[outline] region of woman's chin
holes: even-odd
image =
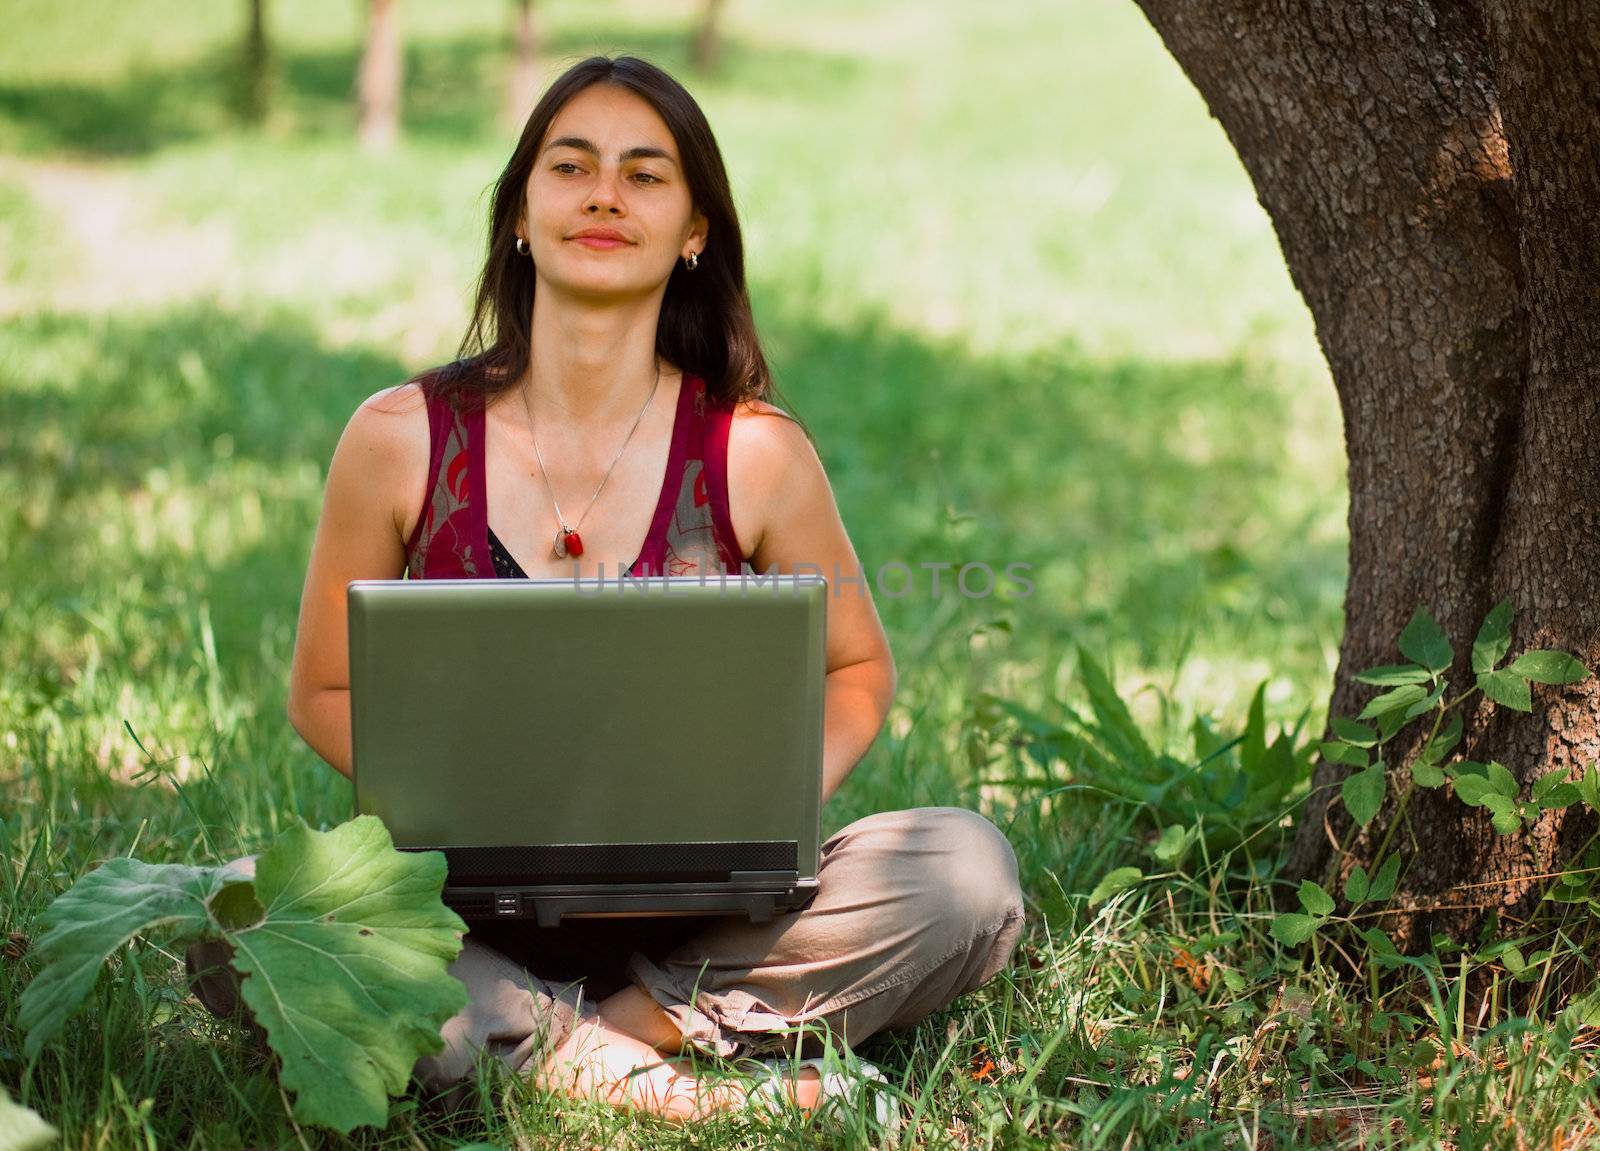
[[[588,303],[621,303],[649,296],[661,286],[661,282],[644,282],[635,276],[627,277],[619,275],[601,276],[591,274],[566,277],[546,281],[547,285],[557,295]]]

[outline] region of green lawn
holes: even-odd
[[[823,816],[830,830],[872,810],[932,802],[978,806],[1008,830],[1021,858],[1035,925],[1013,971],[936,1020],[863,1049],[904,1085],[923,1145],[1248,1146],[1257,1127],[1286,1144],[1354,1131],[1424,1146],[1441,1130],[1466,1147],[1505,1115],[1497,1091],[1557,1086],[1524,1115],[1546,1142],[1580,1107],[1572,1052],[1535,1047],[1524,1066],[1387,1082],[1336,1062],[1411,1049],[1418,1028],[1355,1018],[1328,976],[1264,934],[1281,828],[1220,859],[1188,859],[1126,895],[1090,907],[1086,894],[1118,863],[1151,868],[1152,808],[1106,799],[1063,762],[1023,764],[1000,702],[1045,712],[1081,700],[1078,645],[1104,661],[1150,745],[1185,757],[1197,715],[1234,736],[1260,683],[1268,722],[1319,733],[1342,626],[1346,495],[1340,412],[1312,328],[1243,168],[1132,2],[1030,0],[1012,5],[731,2],[723,70],[694,79],[686,55],[695,2],[540,2],[550,73],[591,50],[642,52],[689,81],[717,129],[743,218],[756,312],[783,392],[812,428],[863,562],[1031,564],[1032,596],[878,598],[902,676],[888,729]],[[107,855],[205,863],[260,849],[299,814],[316,827],[348,817],[349,786],[299,742],[283,712],[300,585],[332,445],[359,400],[453,353],[483,243],[484,194],[507,156],[513,132],[497,119],[509,5],[401,5],[408,64],[404,143],[380,158],[355,149],[352,93],[362,7],[269,0],[276,84],[272,116],[259,130],[239,125],[228,92],[243,4],[12,2],[0,48],[0,763],[6,865],[0,920],[22,936],[50,898]],[[278,1146],[296,1139],[269,1071],[230,1030],[186,998],[173,952],[151,943],[128,953],[87,1021],[30,1068],[13,1021],[27,958],[0,968],[0,1083],[62,1129],[70,1146]],[[500,1111],[454,1129],[405,1105],[361,1145],[412,1146],[608,1137],[624,1119],[522,1094]],[[648,1145],[735,1146],[752,1131],[733,1120],[692,1131],[639,1128]],[[1487,1020],[1476,1059],[1513,1047]],[[1006,784],[1025,769],[1060,788]]]

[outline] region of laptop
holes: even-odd
[[[504,580],[357,580],[347,585],[355,811],[383,819],[398,849],[442,851],[449,866],[443,901],[465,919],[531,919],[550,927],[567,917],[741,913],[757,921],[806,905],[815,895],[819,860],[827,583],[821,575],[746,572],[736,575]]]

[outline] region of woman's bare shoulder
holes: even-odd
[[[797,463],[808,463],[817,457],[803,426],[784,410],[763,400],[753,399],[739,402],[734,409],[729,432],[728,463],[730,487],[737,485],[767,488]]]
[[[418,383],[409,382],[379,390],[362,401],[350,418],[335,454],[359,471],[365,482],[382,490],[401,538],[408,538],[421,509],[429,464],[430,433],[426,399]]]
[[[752,400],[737,404],[730,424],[727,461],[730,514],[735,532],[746,556],[760,557],[770,527],[787,514],[783,509],[793,504],[809,505],[813,496],[831,495],[822,463],[804,427],[792,415],[766,401]]]

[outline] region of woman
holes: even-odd
[[[825,573],[860,573],[819,459],[802,427],[763,398],[772,387],[748,306],[740,232],[719,150],[700,108],[668,74],[637,58],[589,58],[560,76],[533,111],[496,189],[474,319],[458,361],[362,403],[334,453],[303,595],[289,698],[290,719],[309,744],[341,773],[351,773],[345,587],[354,578],[465,578],[675,574],[814,566]],[[881,1029],[911,1023],[985,981],[1006,963],[1023,926],[1014,855],[994,826],[973,812],[935,807],[868,816],[826,842],[813,905],[761,925],[735,919],[584,921],[552,930],[501,924],[475,925],[451,969],[470,990],[472,1003],[445,1026],[446,1051],[418,1062],[415,1077],[432,1089],[460,1086],[483,1048],[553,1088],[684,1118],[741,1101],[741,1090],[701,1083],[682,1061],[662,1058],[691,1049],[727,1056],[792,1052],[796,1028],[807,1023],[852,1045]],[[863,584],[828,604],[824,800],[868,750],[890,707],[896,676],[886,637]],[[832,1087],[809,1066],[777,1088],[807,1109]]]

